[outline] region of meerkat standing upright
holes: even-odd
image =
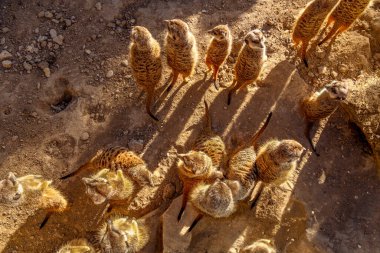
[[[154,99],[154,93],[156,87],[160,81],[162,72],[161,51],[159,43],[154,39],[149,31],[145,27],[139,26],[133,26],[131,34],[131,40],[129,52],[130,63],[132,70],[133,75],[136,82],[139,86],[143,88],[146,93],[146,111],[154,120],[158,121],[157,117],[152,114],[151,109],[151,105]]]
[[[245,87],[249,84],[254,82],[259,77],[264,63],[267,59],[265,41],[264,35],[260,29],[256,29],[251,31],[246,35],[244,40],[245,44],[239,53],[237,61],[234,68],[235,70],[235,77],[228,94],[228,105],[230,104],[233,93],[241,88]]]
[[[227,179],[232,180],[238,181],[241,186],[241,190],[238,197],[238,200],[242,200],[246,198],[250,193],[254,187],[254,183],[256,179],[254,168],[256,157],[255,146],[256,142],[260,136],[264,131],[268,125],[272,115],[272,111],[268,115],[264,124],[250,140],[247,144],[240,147],[232,154],[229,160],[228,168]]]
[[[197,49],[196,40],[189,27],[185,22],[179,19],[175,19],[171,20],[165,20],[167,27],[168,31],[166,35],[165,42],[165,48],[167,56],[167,62],[169,66],[173,71],[172,76],[172,80],[170,84],[167,89],[169,92],[173,86],[178,78],[179,74],[181,74],[184,82],[187,82],[187,78],[192,75],[195,69],[197,63],[198,57],[198,53]]]
[[[304,99],[301,103],[301,110],[305,118],[306,122],[305,135],[309,142],[314,152],[319,156],[315,146],[312,142],[311,133],[310,133],[314,123],[329,116],[336,110],[338,106],[341,101],[346,99],[348,95],[349,87],[351,80],[346,79],[342,81],[333,81],[324,86],[322,89],[314,93],[310,96]]]
[[[341,33],[347,30],[352,24],[366,9],[370,5],[371,0],[341,0],[337,6],[334,9],[330,15],[327,22],[326,28],[333,23],[335,23],[330,31],[326,36],[318,45],[321,45],[328,40],[333,37],[337,37]]]
[[[231,51],[232,43],[232,38],[230,30],[227,25],[219,25],[208,31],[213,37],[208,47],[206,55],[206,64],[209,70],[209,71],[213,70],[213,74],[212,76],[214,80],[214,85],[217,90],[219,89],[219,85],[217,83],[217,78],[220,66],[224,63]]]
[[[121,170],[134,181],[138,183],[141,187],[148,183],[152,186],[154,186],[153,177],[152,173],[149,170],[144,160],[132,151],[131,151],[126,148],[118,146],[114,146],[103,150],[99,150],[96,155],[92,157],[89,161],[80,167],[76,170],[60,178],[61,179],[66,179],[76,175],[82,171],[89,170],[98,170],[106,168],[116,171],[119,169]]]
[[[317,35],[324,21],[333,8],[337,2],[337,0],[314,0],[307,4],[307,5],[298,18],[295,23],[292,36],[293,42],[296,49],[301,43],[301,46],[298,51],[298,53],[306,66],[308,67],[308,63],[306,55],[308,46],[310,41]]]

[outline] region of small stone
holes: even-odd
[[[3,50],[0,54],[0,61],[2,61],[8,59],[12,57],[12,54],[5,50]]]
[[[90,55],[92,53],[91,50],[87,49],[85,51],[86,54]]]
[[[98,1],[95,5],[95,7],[99,12],[102,8],[102,4],[99,2]]]
[[[45,16],[45,12],[44,11],[40,11],[38,14],[38,15],[39,18],[43,18]]]
[[[89,137],[90,137],[88,132],[83,132],[80,137],[81,140],[85,141],[89,139]]]
[[[25,57],[28,61],[32,61],[33,58],[32,55],[26,55]]]
[[[129,144],[128,143],[129,148],[137,152],[141,152],[142,151],[144,146],[143,144],[143,140],[131,140]]]
[[[108,78],[111,78],[114,74],[113,70],[109,70],[106,74],[107,79]]]
[[[37,112],[33,112],[31,113],[32,117],[37,118],[38,117],[38,113]]]
[[[3,27],[5,28],[2,28],[2,32],[5,33],[9,32],[11,30],[7,27]]]
[[[57,31],[54,29],[50,29],[49,33],[52,39],[55,39],[53,38],[57,37]]]
[[[72,21],[69,19],[65,19],[64,21],[66,26],[68,27],[72,25]]]
[[[122,66],[127,67],[128,67],[128,60],[123,60],[121,63]]]
[[[314,77],[315,76],[313,72],[311,71],[309,71],[308,74],[309,77]]]
[[[135,19],[131,19],[130,22],[131,24],[135,24],[136,20]]]
[[[2,61],[2,66],[7,69],[11,68],[12,66],[12,62],[9,60],[6,60]]]
[[[325,66],[322,66],[318,67],[318,73],[323,75],[324,74],[327,72],[327,67]]]
[[[45,77],[48,77],[46,78],[50,77],[51,73],[49,68],[47,67],[48,68],[43,68],[43,70]]]
[[[318,184],[324,184],[326,180],[326,175],[324,170],[322,170],[322,173],[318,180]]]
[[[63,35],[58,35],[57,37],[53,38],[53,41],[59,45],[63,45],[63,41],[64,39]]]
[[[345,65],[343,64],[338,67],[338,71],[341,73],[346,73],[348,71],[348,67]]]
[[[23,62],[23,66],[26,71],[30,72],[32,69],[32,65],[27,62]]]
[[[11,141],[16,141],[19,137],[16,135],[14,137],[13,135],[11,139],[13,140]]]
[[[339,74],[335,71],[332,71],[331,74],[335,79],[338,75]]]
[[[5,37],[2,37],[0,40],[0,44],[3,45],[5,44]]]
[[[37,34],[39,33],[39,28],[37,28],[33,31]]]
[[[49,11],[46,11],[44,14],[45,17],[49,19],[52,19],[53,18],[53,14]]]
[[[203,9],[202,8],[202,13],[207,13],[207,10]]]

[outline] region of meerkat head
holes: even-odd
[[[133,43],[137,43],[135,44],[142,48],[150,46],[149,45],[149,43],[152,37],[151,32],[150,34],[149,30],[144,27],[140,26],[135,26],[132,28],[131,35],[131,39]]]
[[[103,169],[91,177],[90,178],[84,177],[83,176],[82,180],[86,187],[86,191],[87,195],[89,195],[92,200],[96,205],[101,204],[111,197],[113,193],[113,189],[108,179],[107,181],[106,175],[108,174],[109,170],[110,169]]]
[[[209,34],[213,36],[216,40],[222,41],[224,40],[228,40],[230,36],[230,31],[227,25],[219,25],[208,31]]]
[[[77,240],[73,240],[68,243],[60,248],[57,252],[58,253],[92,253],[96,251],[92,248],[92,247],[88,245],[88,242],[84,239],[79,239]]]
[[[167,26],[168,32],[168,36],[175,41],[182,41],[187,39],[188,33],[190,30],[188,25],[183,21],[179,19],[174,19],[170,20],[165,20],[165,22]]]
[[[253,244],[246,247],[239,252],[241,253],[275,253],[277,252],[273,247],[271,244],[270,240],[266,239],[261,239],[259,240],[254,242]]]
[[[347,98],[349,89],[349,85],[352,81],[348,79],[346,79],[342,81],[335,81],[335,80],[325,86],[325,88],[329,94],[332,99],[340,100],[344,100]]]
[[[247,45],[252,49],[259,49],[261,50],[265,48],[265,39],[264,35],[261,30],[257,29],[256,29],[252,31],[251,31],[246,35],[244,40]]]
[[[177,164],[179,169],[183,173],[189,177],[196,177],[200,176],[207,175],[212,167],[212,161],[210,157],[206,154],[204,152],[198,151],[191,151],[185,154],[178,154],[178,159],[179,159]]]
[[[242,188],[241,184],[236,180],[225,180],[225,182],[231,190],[232,194],[234,198],[235,199],[239,197],[240,192]]]
[[[281,140],[278,145],[272,154],[273,157],[276,162],[280,164],[283,163],[291,163],[296,161],[300,158],[302,154],[305,149],[301,144],[296,141],[292,140]]]
[[[0,203],[7,204],[16,204],[20,202],[22,198],[24,190],[22,185],[16,177],[13,172],[9,172],[7,178],[0,181]]]

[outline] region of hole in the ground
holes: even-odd
[[[65,90],[63,95],[56,103],[52,104],[51,105],[51,109],[52,109],[54,113],[58,113],[66,109],[68,105],[72,102],[74,97],[73,97],[72,93],[68,90]]]

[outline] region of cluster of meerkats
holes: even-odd
[[[187,231],[191,231],[204,215],[216,218],[228,217],[236,211],[239,201],[246,201],[256,186],[259,192],[250,205],[254,206],[265,184],[280,184],[288,178],[288,172],[293,170],[305,149],[301,144],[294,140],[284,140],[272,139],[259,146],[257,140],[270,122],[272,112],[269,113],[263,125],[247,142],[236,147],[231,153],[227,154],[225,143],[220,136],[213,131],[207,102],[205,100],[205,127],[190,151],[184,154],[178,154],[178,174],[183,184],[183,201],[178,217],[180,221],[188,201],[199,213]],[[86,192],[95,204],[109,202],[108,213],[116,206],[124,207],[129,204],[136,189],[149,185],[154,187],[155,179],[144,160],[137,154],[123,147],[112,147],[100,151],[85,164],[75,171],[61,178],[65,179],[87,170],[94,171],[93,176],[81,178],[86,187]],[[315,0],[308,4],[296,22],[293,35],[296,46],[302,42],[301,55],[306,64],[306,50],[310,40],[316,35],[326,16],[330,13],[328,23],[335,22],[334,26],[322,42],[346,30],[365,9],[370,0],[342,0],[338,2],[330,0]],[[69,205],[63,194],[51,185],[52,181],[44,179],[41,175],[28,175],[17,178],[11,171],[7,178],[0,181],[0,204],[15,206],[22,203],[36,203],[40,209],[45,209],[47,213],[39,228],[43,228],[52,213],[66,211]],[[132,28],[130,50],[130,61],[136,83],[147,92],[146,110],[153,119],[158,120],[150,110],[155,89],[161,78],[162,68],[160,46],[145,27],[137,26]],[[98,230],[98,242],[102,252],[126,253],[140,251],[149,241],[148,227],[144,224],[144,220],[121,215],[108,218]],[[171,90],[180,73],[184,81],[191,76],[196,65],[198,55],[195,38],[186,23],[178,19],[165,21],[168,31],[165,40],[165,46],[168,65],[173,71],[172,80],[167,89]],[[319,155],[311,141],[310,130],[313,123],[331,115],[348,95],[349,80],[329,82],[320,90],[303,99],[300,107],[306,120],[305,133],[315,153]],[[240,51],[235,67],[235,78],[227,96],[230,104],[232,94],[239,89],[255,81],[259,75],[266,56],[265,38],[262,32],[258,29],[248,32],[244,39],[245,43]],[[217,81],[218,71],[230,53],[232,41],[231,33],[227,25],[220,25],[208,31],[213,37],[207,50],[206,61],[208,68],[213,71],[214,88],[219,88]],[[98,250],[84,239],[75,239],[61,247],[57,252],[64,253],[95,252]],[[276,252],[266,239],[261,239],[240,252]]]

